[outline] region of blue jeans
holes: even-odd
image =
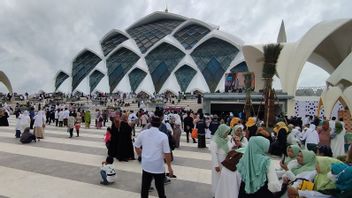
[[[103,170],[101,170],[100,173],[102,181],[101,183],[105,185],[111,184],[107,181],[107,175],[105,171]]]
[[[16,130],[16,135],[15,133],[16,138],[20,138],[21,134],[21,131],[20,130]]]

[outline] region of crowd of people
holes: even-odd
[[[234,117],[226,123],[220,125],[211,139],[210,148],[212,156],[212,192],[214,197],[225,197],[229,198],[246,197],[352,197],[352,145],[346,153],[344,135],[346,131],[343,122],[333,118],[329,121],[320,120],[317,128],[314,121],[306,123],[302,126],[292,120],[278,122],[271,132],[263,127],[254,117],[250,117],[244,124],[240,118]]]
[[[330,120],[321,120],[307,116],[302,120],[295,117],[278,122],[272,129],[265,128],[262,121],[255,117],[250,117],[246,120],[229,114],[225,117],[220,117],[216,115],[204,114],[200,108],[197,112],[189,111],[166,111],[158,108],[153,112],[149,112],[142,109],[136,112],[130,111],[103,109],[97,109],[93,111],[69,105],[61,105],[39,107],[36,112],[34,106],[28,110],[20,111],[15,111],[16,119],[16,127],[15,136],[23,143],[29,143],[33,141],[39,141],[45,137],[45,126],[67,127],[68,137],[72,139],[74,130],[79,138],[81,124],[90,129],[92,119],[97,129],[107,128],[104,140],[107,148],[107,158],[102,164],[101,173],[101,183],[105,185],[113,183],[116,175],[113,164],[114,158],[121,162],[126,162],[137,159],[141,162],[143,171],[141,193],[143,197],[147,197],[152,188],[150,182],[154,179],[159,197],[165,197],[164,184],[170,182],[169,177],[175,177],[172,167],[173,155],[173,150],[179,148],[181,134],[185,131],[186,141],[190,144],[197,144],[198,148],[209,148],[212,158],[212,185],[211,192],[214,197],[280,197],[284,195],[291,197],[301,196],[310,197],[347,197],[352,195],[352,152],[351,145],[346,153],[344,136],[346,132],[343,120],[337,121],[335,117]],[[164,163],[168,166],[168,178],[165,174]],[[136,134],[136,127],[142,127],[141,133]],[[207,147],[206,139],[210,139],[210,143]],[[5,112],[0,112],[2,116],[6,116]]]

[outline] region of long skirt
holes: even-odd
[[[345,131],[344,129],[343,131],[339,133],[341,134],[336,135],[331,141],[331,147],[333,154],[334,157],[345,155],[345,149],[344,151],[345,147],[344,149],[345,140],[344,137],[346,132]]]
[[[175,141],[175,147],[178,148],[179,148],[180,144],[180,137],[182,132],[181,129],[180,125],[175,125],[173,133],[173,137]]]
[[[37,137],[35,138],[42,139],[44,138],[44,131],[43,127],[34,127],[34,135]]]
[[[229,170],[225,167],[223,167],[221,171],[220,178],[217,185],[215,196],[216,198],[220,197],[219,198],[223,197],[224,198],[236,198],[238,197],[241,183],[241,175],[237,172],[239,171],[231,171]]]

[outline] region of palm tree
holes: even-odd
[[[251,108],[253,108],[251,99],[252,83],[252,73],[250,72],[246,72],[242,75],[244,75],[245,81],[244,79],[245,89],[246,97],[244,109],[245,110],[246,120],[251,116]]]
[[[263,47],[264,53],[264,62],[262,76],[264,80],[264,93],[265,107],[264,120],[266,124],[266,127],[271,126],[273,126],[275,117],[274,113],[275,111],[274,105],[275,107],[274,100],[275,90],[272,89],[272,85],[273,77],[276,73],[276,64],[279,56],[282,49],[282,45],[278,44],[268,44]]]

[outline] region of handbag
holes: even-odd
[[[197,128],[193,128],[192,130],[191,137],[194,139],[198,138],[198,129]]]
[[[236,167],[237,164],[241,158],[243,154],[235,151],[236,150],[230,150],[227,154],[226,158],[221,163],[222,165],[231,171],[235,172],[237,168]]]

